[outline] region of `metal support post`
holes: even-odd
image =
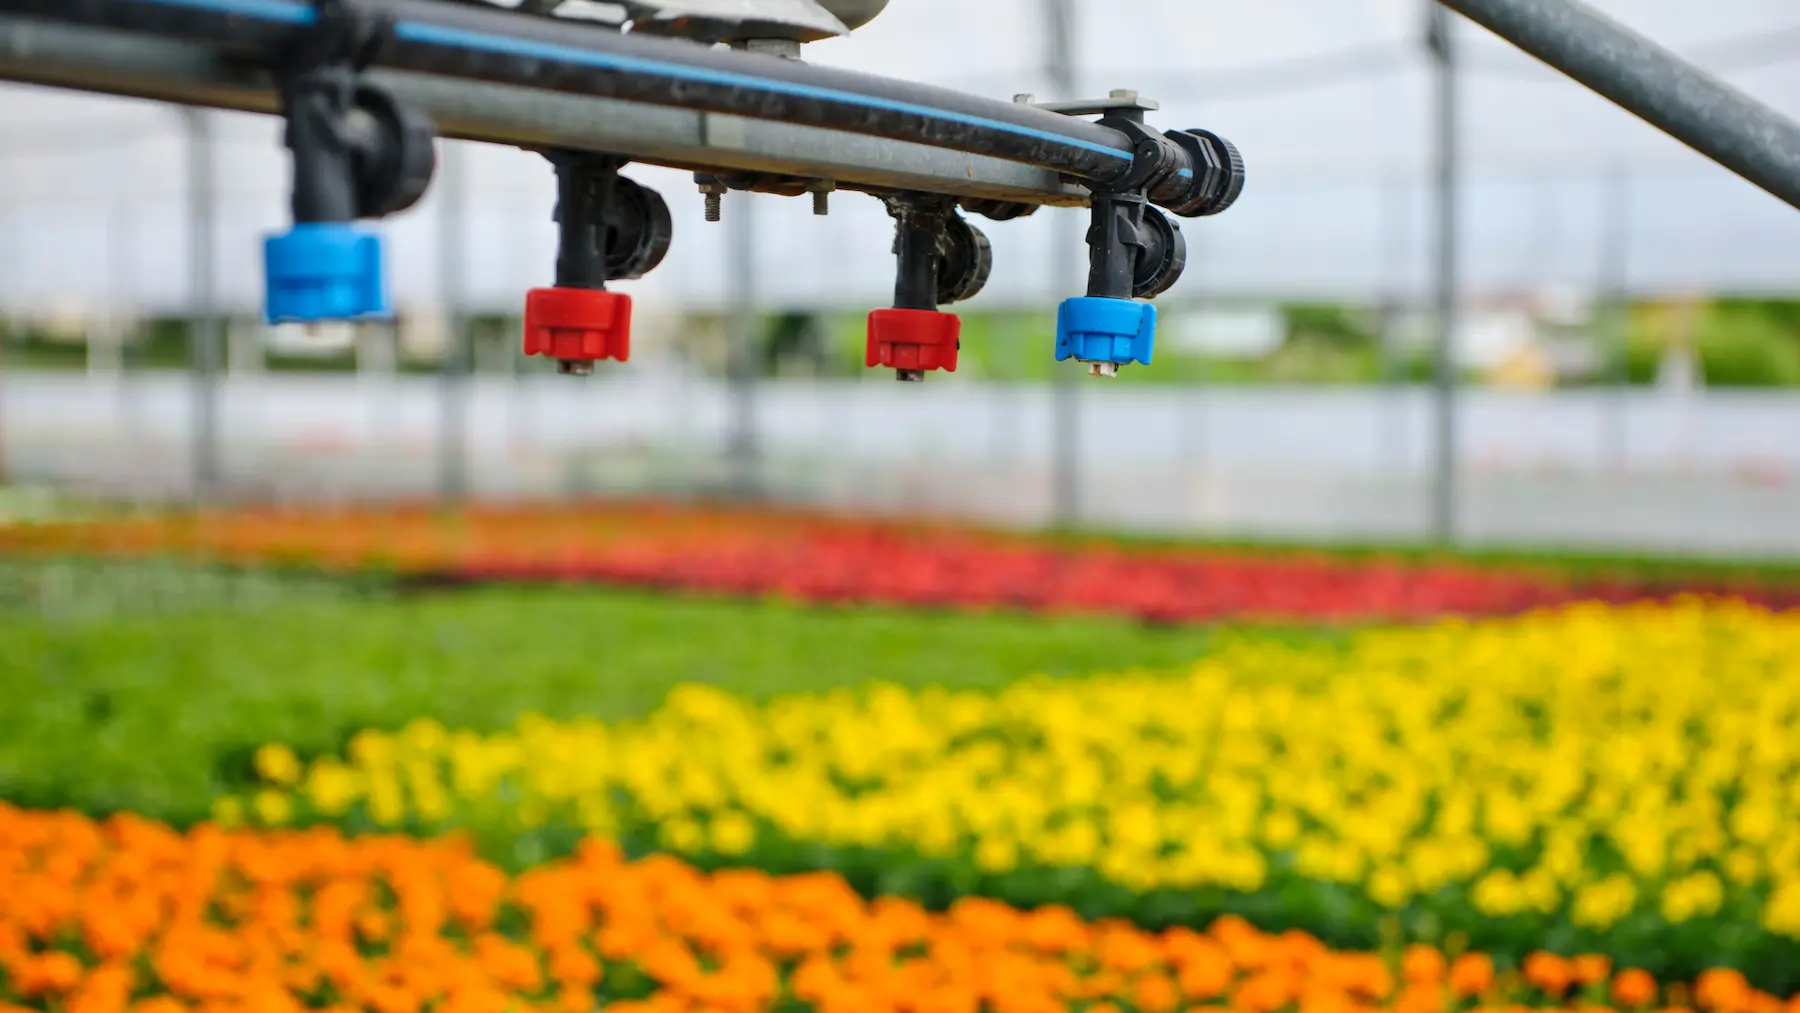
[[[1079,377],[1074,367],[1058,365],[1054,373],[1052,455],[1053,487],[1052,516],[1057,527],[1077,526],[1082,516],[1081,430]],[[1074,99],[1077,85],[1074,46],[1078,0],[1043,0],[1046,31],[1046,79],[1060,100]],[[1053,228],[1052,285],[1072,284],[1085,258],[1084,230],[1058,220]]]
[[[1459,297],[1458,288],[1460,157],[1458,138],[1458,86],[1454,39],[1455,21],[1448,10],[1438,7],[1431,9],[1429,41],[1435,63],[1436,227],[1434,383],[1432,441],[1433,449],[1430,510],[1430,534],[1434,541],[1448,545],[1456,540],[1458,515],[1458,367],[1455,343]]]
[[[216,194],[210,112],[197,108],[184,106],[182,113],[187,143],[187,201],[188,205],[190,309],[189,355],[193,392],[191,424],[192,494],[199,501],[217,496],[222,481],[218,421],[218,378],[220,354],[220,321],[216,295]]]
[[[469,454],[469,330],[464,312],[468,254],[466,188],[463,180],[465,152],[456,142],[440,143],[438,169],[439,288],[445,331],[445,345],[439,371],[440,405],[439,434],[439,496],[446,502],[458,501],[469,494],[468,458]]]
[[[748,192],[736,195],[729,221],[727,321],[727,359],[729,407],[726,452],[731,495],[748,499],[761,495],[757,435],[757,401],[761,330],[758,317],[756,263],[757,241],[756,218],[758,212],[756,195]]]
[[[1615,163],[1603,178],[1602,207],[1604,211],[1600,248],[1599,305],[1601,351],[1605,385],[1602,454],[1603,467],[1616,473],[1624,469],[1629,451],[1626,413],[1629,399],[1629,258],[1631,181],[1626,166]]]

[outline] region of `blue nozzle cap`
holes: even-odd
[[[348,223],[298,223],[287,233],[265,239],[266,302],[264,315],[268,323],[352,320],[386,316],[389,312],[381,237],[360,231]]]
[[[1157,314],[1155,305],[1120,299],[1083,297],[1067,299],[1059,308],[1056,354],[1059,361],[1074,358],[1082,361],[1121,364],[1135,362],[1148,365],[1152,360]]]

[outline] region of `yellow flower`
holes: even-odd
[[[1386,908],[1397,909],[1404,906],[1410,898],[1411,892],[1404,870],[1395,866],[1386,866],[1375,871],[1369,879],[1367,891],[1371,899]]]
[[[1768,931],[1794,939],[1800,939],[1800,879],[1789,879],[1780,884],[1771,897],[1764,911],[1763,924]]]
[[[1636,902],[1637,891],[1631,880],[1622,875],[1614,875],[1600,882],[1588,885],[1576,893],[1571,918],[1577,926],[1604,931],[1629,914]]]
[[[1762,872],[1762,860],[1755,850],[1741,847],[1732,851],[1726,858],[1725,869],[1727,877],[1735,884],[1742,886],[1752,885],[1760,879]]]
[[[1702,871],[1669,883],[1664,889],[1660,907],[1664,918],[1672,923],[1679,924],[1701,916],[1709,916],[1717,912],[1722,905],[1724,889],[1718,877],[1710,871]]]
[[[291,822],[293,815],[293,805],[289,796],[272,789],[264,789],[256,792],[251,802],[258,824],[269,827],[281,827]]]
[[[711,845],[714,851],[726,856],[739,856],[749,851],[755,841],[756,829],[750,818],[737,811],[729,811],[714,815],[709,826]]]
[[[373,730],[364,730],[356,734],[350,741],[348,750],[349,756],[357,765],[367,767],[382,766],[392,762],[394,750],[392,738],[384,734]]]
[[[403,794],[397,782],[389,775],[378,775],[371,778],[367,791],[367,802],[370,816],[376,824],[385,827],[394,827],[405,821],[407,813]]]
[[[682,817],[663,823],[658,832],[659,843],[668,850],[681,854],[694,854],[701,850],[706,840],[705,832],[698,822],[688,817]]]
[[[299,779],[302,772],[302,764],[292,749],[283,744],[271,743],[259,747],[253,755],[253,765],[259,777],[266,782],[280,786],[293,786]]]
[[[398,737],[399,745],[421,757],[435,758],[447,747],[448,734],[442,724],[432,719],[416,719],[402,729]]]
[[[1299,837],[1301,830],[1301,823],[1291,810],[1281,809],[1271,813],[1264,819],[1262,840],[1267,846],[1276,850],[1283,850],[1291,846]]]
[[[314,764],[307,772],[304,785],[304,797],[315,810],[327,816],[336,817],[345,814],[360,796],[362,788],[359,775],[347,766],[332,760],[323,760]]]
[[[211,820],[223,829],[237,829],[245,824],[245,807],[242,799],[235,796],[220,796],[211,803]]]
[[[1015,842],[1007,838],[995,836],[982,839],[975,848],[974,859],[977,867],[990,874],[1001,874],[1013,871],[1017,866],[1018,850]]]
[[[1516,914],[1523,909],[1526,898],[1513,873],[1507,870],[1499,869],[1488,873],[1475,885],[1472,895],[1472,901],[1478,911],[1489,917],[1506,917]]]

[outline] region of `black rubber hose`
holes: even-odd
[[[1131,167],[1131,144],[1120,132],[1087,121],[943,89],[671,39],[622,34],[604,26],[467,5],[414,0],[357,0],[357,8],[391,18],[393,33],[375,62],[382,67],[794,123],[924,144],[1046,167],[1102,184],[1121,178]],[[0,11],[202,39],[267,65],[312,17],[312,4],[293,0],[0,0]]]

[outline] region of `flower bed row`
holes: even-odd
[[[1188,622],[1240,617],[1299,620],[1417,619],[1448,614],[1500,614],[1581,599],[1628,600],[1661,593],[1659,588],[1624,583],[1574,585],[1548,576],[1482,570],[1468,566],[1186,550],[1133,552],[1102,545],[1077,547],[946,527],[897,526],[784,515],[634,508],[520,508],[478,508],[447,515],[418,510],[331,512],[258,512],[0,529],[0,550],[18,552],[174,553],[233,563],[297,563],[329,569],[387,568],[405,574],[458,581],[572,581],[729,594],[778,595],[816,603],[871,602],[915,606],[1120,614],[1157,622]],[[1747,586],[1713,590],[1771,604],[1800,604],[1800,595]]]
[[[1087,916],[1122,915],[1148,926],[1201,925],[1223,913],[1243,913],[1267,927],[1302,926],[1339,945],[1370,945],[1384,917],[1427,942],[1460,931],[1478,948],[1515,960],[1547,941],[1677,976],[1725,962],[1752,971],[1754,980],[1800,988],[1800,751],[1800,617],[1733,603],[1685,601],[1670,605],[1578,606],[1530,615],[1300,641],[1270,633],[1239,634],[1185,673],[1025,680],[997,694],[883,687],[754,703],[712,689],[684,686],[646,720],[611,724],[524,719],[514,731],[481,736],[419,721],[395,734],[365,731],[341,755],[304,760],[276,744],[256,756],[263,786],[219,801],[221,820],[474,831],[495,854],[531,859],[595,832],[716,864],[840,869],[865,892],[901,892],[942,902],[971,891],[1026,905],[1066,900]]]
[[[864,899],[831,874],[778,877],[747,869],[705,873],[666,856],[626,863],[609,843],[591,838],[576,856],[509,878],[459,843],[392,837],[343,838],[331,831],[228,833],[206,825],[185,834],[128,815],[97,824],[79,816],[0,809],[0,1009],[99,1013],[205,1011],[371,1010],[380,1013],[610,1010],[614,1013],[738,1013],[810,1009],[825,1013],[1167,1013],[1194,1008],[1331,1013],[1387,1009],[1416,1013],[1545,1008],[1794,1013],[1800,1004],[1751,987],[1735,970],[1711,969],[1692,985],[1660,984],[1642,969],[1615,969],[1605,957],[1534,953],[1516,966],[1481,955],[1415,947],[1336,953],[1303,932],[1267,935],[1236,919],[1221,920],[1204,933],[1181,928],[1153,934],[1120,922],[1084,922],[1067,908],[1018,909],[972,898],[936,915],[900,898]]]

